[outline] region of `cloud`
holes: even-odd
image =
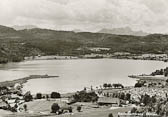
[[[103,28],[108,28],[123,27],[128,26],[136,30],[143,30],[149,32],[164,32],[162,33],[168,32],[167,25],[168,27],[168,2],[165,0],[0,0],[0,24],[7,25],[20,25],[31,24],[39,26],[39,27],[57,29],[62,29],[69,30],[73,29],[90,30],[94,31]]]

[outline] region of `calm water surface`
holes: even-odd
[[[145,73],[148,74],[152,72],[157,69],[165,68],[166,67],[168,63],[163,62],[159,61],[152,61],[132,60],[128,60],[106,59],[79,59],[77,60],[44,60],[32,61],[28,61],[17,63],[11,63],[4,65],[0,65],[0,81],[11,80],[28,76],[29,75],[42,75],[46,74],[51,75],[57,75],[61,77],[57,78],[45,79],[40,79],[30,80],[28,83],[24,84],[24,90],[26,91],[30,90],[33,93],[41,92],[45,93],[49,93],[52,91],[57,91],[63,93],[71,92],[83,89],[85,87],[89,87],[92,85],[93,87],[102,85],[104,83],[121,83],[126,86],[133,86],[136,80],[129,78],[128,79],[128,75],[137,74],[141,74]]]

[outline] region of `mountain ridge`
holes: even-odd
[[[30,29],[39,28],[37,26],[33,25],[15,25],[11,27],[14,28],[16,30],[21,30]]]
[[[76,33],[72,31],[58,31],[49,29],[45,29],[35,28],[31,29],[19,30],[17,31],[12,28],[8,27],[0,26],[0,63],[5,63],[9,61],[11,61],[18,62],[23,60],[25,56],[49,55],[59,55],[78,56],[92,53],[93,52],[89,50],[86,48],[95,47],[110,48],[110,50],[104,52],[104,51],[99,53],[103,54],[107,54],[107,53],[111,54],[115,52],[128,52],[134,54],[156,53],[154,54],[163,53],[168,53],[168,35],[158,34],[152,34],[145,36],[123,35],[109,34],[103,33],[81,32]],[[79,48],[83,48],[84,49],[79,49]]]
[[[100,33],[114,34],[121,35],[128,35],[141,36],[145,36],[149,34],[142,31],[134,31],[129,27],[125,27],[123,28],[114,28],[112,29],[104,28],[97,32]]]

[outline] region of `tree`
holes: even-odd
[[[24,96],[25,103],[26,102],[32,101],[33,97],[30,92],[31,91],[27,92]]]
[[[49,99],[49,95],[46,95],[47,102]]]
[[[24,103],[23,107],[26,112],[27,110],[27,105],[25,104]]]
[[[125,93],[121,93],[120,95],[120,99],[124,100],[125,98]]]
[[[72,113],[73,111],[71,105],[69,108],[69,113]]]
[[[168,79],[167,78],[166,83],[168,83]]]
[[[125,97],[126,100],[131,100],[131,94],[129,93],[127,93]]]
[[[36,96],[37,99],[42,99],[42,94],[41,93],[37,93]]]
[[[73,96],[75,102],[94,102],[98,100],[98,97],[96,93],[95,92],[91,92],[81,91],[79,92],[74,95]]]
[[[168,68],[167,66],[164,70],[164,76],[167,77],[168,75]]]
[[[152,100],[149,95],[146,94],[141,96],[141,101],[145,106],[151,103]]]
[[[137,110],[134,106],[131,110],[131,113],[136,113]]]
[[[111,113],[107,116],[109,117],[113,117],[113,114]]]
[[[17,112],[17,109],[15,107],[11,107],[10,110],[13,112]]]
[[[60,107],[57,103],[53,103],[51,107],[51,113],[55,113],[59,111]]]
[[[143,115],[143,117],[147,117],[146,112],[144,112]]]
[[[116,88],[123,88],[125,87],[121,84],[119,83],[117,84],[113,84],[113,87]]]
[[[82,107],[81,106],[77,106],[77,111],[80,112],[81,112]]]
[[[168,111],[165,112],[166,117],[168,117]]]
[[[107,84],[107,87],[111,88],[113,86],[111,84]]]
[[[156,103],[157,100],[155,96],[152,96],[151,98],[151,102],[154,103]]]
[[[60,98],[61,97],[60,93],[54,92],[51,93],[51,98]]]
[[[105,89],[109,86],[108,85],[107,83],[104,83],[103,86]]]
[[[136,88],[137,86],[138,88],[143,86],[143,84],[139,82],[137,82],[134,87]]]

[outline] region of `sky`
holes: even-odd
[[[15,25],[35,25],[41,28],[45,28],[59,30],[72,30],[79,29],[85,31],[97,31],[103,28],[110,28],[108,29],[123,27],[129,27],[135,30],[141,30],[145,32],[154,33],[168,33],[168,0],[0,0],[0,25],[12,26]]]

